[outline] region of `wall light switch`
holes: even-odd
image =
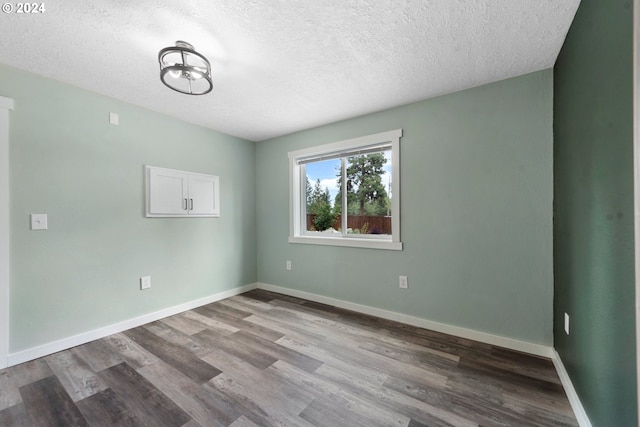
[[[109,119],[110,124],[114,125],[118,125],[119,123],[119,115],[116,113],[110,112]]]
[[[142,290],[149,289],[151,286],[151,277],[149,276],[145,276],[140,278],[140,289]]]
[[[569,335],[569,324],[570,320],[569,316],[565,311],[564,316],[564,329],[566,334]]]
[[[403,289],[407,289],[408,287],[408,280],[407,276],[399,276],[399,288]]]
[[[31,230],[44,230],[48,229],[48,227],[47,214],[31,214]]]

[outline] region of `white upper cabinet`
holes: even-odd
[[[214,176],[197,174],[190,174],[188,177],[189,199],[189,215],[200,215],[204,216],[219,215],[217,198],[218,192],[218,177]]]
[[[219,216],[219,177],[215,176],[150,166],[146,166],[146,217],[215,217]]]
[[[147,174],[148,186],[147,197],[148,201],[147,216],[151,214],[160,216],[169,215],[184,215],[188,213],[188,176],[183,172],[147,166]]]

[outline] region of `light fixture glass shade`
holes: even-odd
[[[193,46],[186,42],[182,41],[177,41],[175,46],[162,49],[158,54],[158,58],[160,65],[160,79],[166,86],[174,90],[185,94],[196,95],[202,95],[208,93],[212,90],[211,69],[209,61],[202,55],[194,50]]]

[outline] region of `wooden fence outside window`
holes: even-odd
[[[353,230],[366,231],[366,234],[383,234],[392,235],[392,216],[372,216],[348,215],[347,220],[347,228],[351,228]],[[316,214],[307,214],[307,228],[313,227]],[[342,216],[338,215],[333,225],[333,229],[337,230],[341,229],[342,220]]]

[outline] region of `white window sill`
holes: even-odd
[[[391,250],[402,250],[402,242],[394,242],[386,240],[343,237],[311,237],[307,236],[303,237],[299,236],[295,236],[288,239],[289,243],[323,245],[334,246],[353,247],[374,249]]]

